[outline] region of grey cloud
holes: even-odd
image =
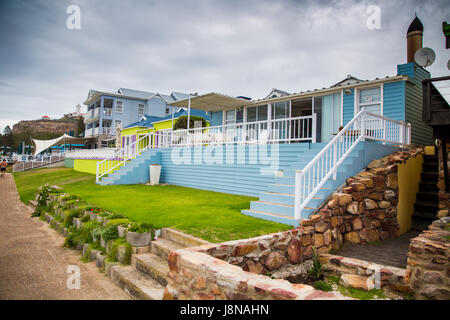
[[[122,87],[162,92],[179,91],[203,93],[217,91],[233,95],[245,95],[257,98],[264,97],[272,87],[294,92],[328,86],[342,79],[348,74],[367,79],[396,74],[396,64],[406,62],[406,30],[416,11],[425,26],[424,45],[434,48],[439,58],[430,69],[434,77],[447,74],[446,62],[450,57],[443,47],[444,39],[440,30],[442,21],[449,17],[450,10],[444,1],[256,1],[115,1],[111,0],[47,1],[16,1],[0,1],[0,79],[0,114],[11,113],[10,119],[35,118],[47,113],[54,117],[72,111],[75,105],[82,102],[90,88],[112,91]],[[82,30],[69,30],[65,28],[67,6],[74,3],[81,6]],[[371,4],[377,4],[381,7],[382,29],[374,31],[366,29],[366,7]]]

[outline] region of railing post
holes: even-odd
[[[294,215],[296,220],[299,220],[301,217],[300,206],[301,196],[301,170],[296,170],[295,179],[295,196]]]
[[[361,131],[362,141],[365,141],[366,135],[366,126],[367,116],[366,111],[364,108],[363,111],[361,114]]]
[[[312,143],[316,143],[316,136],[317,120],[317,114],[315,113],[313,113],[312,118]]]
[[[99,171],[99,167],[100,161],[97,161],[96,164],[96,181],[98,184],[99,180],[99,173],[100,175]]]
[[[336,142],[333,146],[333,167],[334,169],[337,163],[337,144]],[[336,180],[337,176],[337,170],[334,170],[333,175],[333,180]]]

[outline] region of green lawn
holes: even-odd
[[[256,236],[291,229],[289,226],[258,219],[241,214],[241,210],[249,207],[249,203],[256,198],[214,192],[176,186],[156,186],[134,185],[103,186],[95,184],[95,179],[93,175],[77,172],[68,168],[53,168],[51,169],[37,169],[14,174],[17,187],[23,202],[33,199],[38,187],[46,183],[59,185],[68,193],[78,196],[89,203],[113,212],[122,213],[132,220],[152,223],[156,227],[171,227],[212,242],[219,242]]]

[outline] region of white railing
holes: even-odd
[[[109,157],[113,155],[116,149],[114,148],[100,148],[96,149],[79,149],[68,151],[66,151],[66,158],[79,159],[103,159],[107,157]]]
[[[158,132],[158,145],[162,147],[180,147],[206,145],[239,144],[252,144],[307,141],[316,142],[316,113],[309,116],[262,121],[232,124],[210,127],[205,127],[172,131],[168,130]]]
[[[219,126],[177,130],[161,130],[155,133],[150,133],[146,134],[131,144],[115,152],[97,163],[96,179],[98,183],[103,177],[112,172],[145,150],[151,148],[183,147],[205,145],[240,144],[252,144],[307,141],[316,142],[316,113],[309,116],[243,123],[225,125]]]
[[[107,157],[101,161],[97,162],[96,177],[96,181],[99,182],[101,178],[112,172],[120,167],[125,165],[127,161],[131,160],[144,151],[148,149],[159,147],[155,144],[154,133],[147,133],[134,142],[114,152],[111,156]]]
[[[18,172],[27,170],[44,166],[51,164],[56,162],[63,161],[65,157],[64,153],[60,153],[58,154],[54,154],[43,156],[35,156],[27,157],[26,161],[20,162],[13,165],[13,172]]]
[[[297,170],[295,177],[295,219],[301,219],[301,212],[315,195],[332,175],[335,181],[338,167],[339,167],[360,141],[367,139],[380,141],[384,143],[396,144],[403,147],[410,144],[411,138],[411,126],[402,122],[387,118],[383,116],[367,112],[363,109],[305,166],[302,170]]]

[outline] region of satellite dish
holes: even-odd
[[[414,56],[414,59],[417,64],[422,67],[427,67],[431,65],[434,61],[435,59],[435,55],[434,51],[430,48],[424,47],[426,48],[421,48],[417,50]]]

